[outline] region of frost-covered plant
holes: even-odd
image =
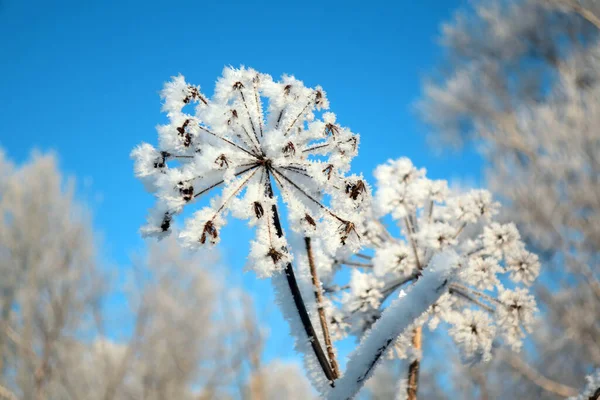
[[[466,362],[487,361],[491,357],[492,345],[499,340],[518,350],[526,333],[530,331],[536,304],[528,288],[538,275],[540,266],[537,256],[527,251],[514,224],[502,224],[493,220],[500,207],[486,190],[472,190],[462,193],[452,193],[445,182],[426,178],[424,169],[418,169],[405,157],[379,166],[375,172],[377,183],[372,218],[365,224],[363,235],[372,251],[359,253],[351,257],[331,257],[331,263],[323,266],[321,274],[329,280],[326,287],[331,296],[330,306],[331,322],[339,338],[349,334],[361,336],[379,319],[388,299],[394,298],[421,276],[433,257],[443,251],[452,250],[459,255],[459,268],[453,281],[449,286],[449,293],[445,294],[419,319],[397,339],[391,357],[419,359],[419,349],[412,337],[415,329],[420,337],[420,326],[426,323],[433,331],[442,321],[449,325],[449,333],[461,350]],[[351,269],[348,285],[340,286],[334,275],[343,264]],[[391,234],[382,221],[387,219],[397,223],[399,235]]]
[[[337,124],[335,114],[325,111],[329,104],[322,88],[310,89],[291,76],[285,76],[279,81],[250,69],[225,68],[212,97],[205,96],[198,87],[187,84],[181,75],[165,85],[162,95],[169,122],[158,127],[159,148],[144,143],[133,150],[136,174],[157,199],[142,234],[162,238],[171,232],[174,220],[187,206],[201,201],[202,196],[222,187],[221,193],[187,219],[179,236],[185,245],[192,248],[217,244],[228,213],[245,220],[256,229],[256,239],[250,244],[249,267],[261,277],[270,277],[275,289],[277,299],[296,339],[296,349],[305,354],[304,361],[312,382],[321,393],[333,399],[353,397],[362,386],[395,338],[447,290],[448,274],[456,265],[453,252],[440,255],[436,264],[377,326],[351,357],[346,373],[336,382],[335,365],[329,344],[315,263],[310,244],[314,238],[327,253],[352,254],[359,250],[361,238],[359,231],[364,222],[370,199],[370,188],[360,175],[349,175],[349,163],[358,150],[358,136]],[[290,228],[305,238],[306,250],[318,304],[307,307],[292,265],[292,251],[284,233],[278,210],[280,204],[278,193],[286,207]],[[315,329],[308,312],[317,309],[323,329]],[[324,336],[330,361],[319,343]]]
[[[329,378],[330,373],[301,296],[291,264],[293,258],[281,225],[275,186],[286,206],[291,228],[304,236],[318,236],[330,251],[345,247],[352,251],[359,247],[358,227],[361,216],[361,204],[369,197],[369,189],[360,176],[347,174],[351,159],[357,154],[359,137],[338,124],[333,113],[327,111],[329,104],[322,88],[308,88],[300,81],[288,75],[275,82],[270,76],[243,67],[239,69],[225,68],[218,81],[212,99],[205,96],[198,86],[187,84],[181,75],[166,84],[161,94],[169,122],[158,127],[159,149],[145,143],[132,150],[136,174],[156,196],[157,201],[149,216],[147,225],[142,230],[143,234],[161,237],[170,233],[175,215],[221,186],[221,193],[187,219],[179,238],[189,247],[217,244],[220,239],[220,231],[230,213],[256,227],[256,238],[251,244],[249,267],[261,277],[273,277],[278,290],[285,290],[277,282],[285,275],[290,296],[298,313],[302,324],[319,362]]]

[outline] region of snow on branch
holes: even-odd
[[[329,400],[352,399],[367,381],[382,357],[394,342],[396,338],[445,293],[450,279],[450,273],[458,264],[458,256],[452,249],[437,254],[433,257],[429,266],[407,294],[396,300],[384,311],[380,319],[366,335],[359,346],[349,357],[347,370],[343,376],[336,382],[336,386],[328,394]]]

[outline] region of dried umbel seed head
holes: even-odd
[[[290,141],[282,148],[284,155],[288,156],[292,155],[295,155],[296,151],[296,149],[293,143]]]
[[[220,156],[215,159],[215,164],[216,164],[221,168],[228,168],[229,166],[229,161],[225,154],[221,154]]]
[[[193,99],[195,100],[199,100],[206,105],[208,104],[207,100],[203,97],[197,88],[193,86],[188,86],[188,91],[189,93],[183,100],[184,103],[187,104]]]
[[[253,204],[253,209],[256,216],[256,218],[261,218],[264,214],[264,209],[261,203],[257,201],[256,200]]]
[[[189,125],[190,121],[189,119],[186,119],[182,125],[182,126],[177,128],[177,130],[180,136],[184,134],[185,132],[185,128]]]
[[[238,113],[236,109],[233,109],[229,112],[231,112],[231,117],[228,119],[227,124],[230,126],[233,120],[238,118]]]
[[[358,199],[360,195],[362,195],[366,193],[366,186],[364,182],[365,181],[359,180],[355,182],[347,182],[345,191],[353,201]]]
[[[336,121],[335,114],[325,111],[329,107],[325,91],[318,87],[310,89],[294,77],[286,75],[279,81],[250,69],[225,68],[207,105],[202,104],[199,88],[187,84],[182,76],[175,77],[165,87],[161,94],[169,123],[158,127],[160,150],[144,143],[131,153],[136,160],[136,174],[157,197],[157,207],[149,216],[142,234],[163,237],[160,226],[163,213],[168,210],[173,217],[193,207],[196,202],[208,205],[182,217],[186,222],[179,235],[186,247],[199,248],[203,243],[216,244],[228,216],[247,218],[256,226],[257,241],[251,245],[252,269],[266,276],[280,269],[281,265],[273,265],[270,258],[263,257],[271,247],[287,256],[292,257],[284,249],[287,241],[274,230],[274,206],[285,205],[290,208],[283,212],[290,220],[289,228],[299,233],[323,238],[326,251],[334,252],[341,248],[339,222],[350,220],[357,224],[366,216],[368,203],[358,194],[358,201],[351,201],[344,191],[351,160],[355,155],[347,144],[355,136],[349,129],[337,124],[328,128],[336,136],[324,134],[325,125]],[[346,243],[347,249],[356,250],[360,244],[354,235]],[[202,196],[209,197],[216,192],[222,193],[205,203]],[[167,161],[160,156],[162,150],[170,153]],[[194,107],[184,106],[193,103]]]
[[[160,157],[157,158],[154,163],[154,168],[161,169],[165,167],[166,165],[166,160],[170,155],[171,154],[165,151],[161,151],[160,153]]]
[[[172,218],[170,214],[169,213],[165,213],[160,227],[162,231],[163,232],[167,232],[170,228]]]
[[[357,138],[355,137],[351,137],[351,138],[345,141],[344,143],[349,145],[350,147],[351,152],[355,152],[357,150],[358,142]],[[345,150],[340,149],[340,151],[343,155],[345,152]]]
[[[178,184],[180,194],[184,197],[183,198],[186,202],[191,200],[193,198],[194,190],[193,186],[191,185],[187,185],[180,181]]]
[[[306,212],[304,219],[306,222],[314,228],[316,228],[316,223],[314,219],[307,213]]]
[[[199,240],[201,244],[205,244],[208,237],[210,241],[215,241],[218,237],[218,231],[212,221],[207,221],[204,226],[202,235],[201,236],[200,240]]]
[[[334,170],[334,166],[331,164],[330,163],[327,167],[322,170],[322,172],[326,175],[328,180],[331,180],[332,174]]]
[[[355,224],[349,221],[344,221],[340,227],[341,236],[340,239],[342,244],[345,245],[347,240],[352,233],[356,234],[358,237],[359,235],[357,231],[356,232],[356,228]]]
[[[324,98],[323,93],[321,90],[316,90],[315,93],[315,103],[317,106],[321,106],[323,103]]]
[[[186,131],[187,126],[189,125],[190,121],[188,118],[183,124],[181,127],[177,127],[177,131],[180,138],[182,138],[184,146],[187,147],[191,146],[192,141],[192,137],[190,133]]]
[[[282,256],[284,256],[282,252],[275,250],[277,249],[271,248],[270,248],[267,254],[267,257],[270,257],[275,265],[276,264],[284,257]]]
[[[334,137],[339,133],[339,129],[335,124],[331,123],[327,123],[325,126],[325,133],[326,135],[330,135]]]

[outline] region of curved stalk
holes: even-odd
[[[288,263],[284,270],[289,290],[299,317],[316,358],[327,379],[331,382],[331,386],[333,387],[334,376],[331,367],[312,324],[298,285],[294,271],[291,263]],[[274,226],[278,237],[283,237],[284,235],[279,216],[276,204],[272,204],[272,209]],[[272,185],[267,178],[266,188],[268,196],[273,199],[273,194]]]
[[[407,400],[416,400],[417,398],[418,387],[419,379],[420,363],[420,359],[418,358],[411,362],[408,371],[407,398]],[[412,344],[415,349],[420,352],[422,348],[422,327],[420,326],[414,330],[414,333],[412,339]]]
[[[305,243],[312,281],[313,284],[318,313],[329,360],[332,370],[334,380],[335,379],[339,378],[339,369],[330,335],[324,308],[324,299],[320,280],[319,280],[312,251],[311,240],[309,237],[305,237]]]

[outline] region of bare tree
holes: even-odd
[[[72,184],[61,179],[53,155],[34,154],[31,162],[17,169],[0,154],[0,161],[3,165],[0,181],[0,265],[2,272],[0,350],[2,362],[2,385],[14,389],[15,394],[26,399],[41,399],[46,397],[54,382],[59,379],[60,355],[73,346],[75,336],[85,336],[88,330],[93,327],[98,297],[103,288],[95,263],[94,245],[90,222],[83,209],[75,203]]]
[[[530,358],[523,359],[509,353],[501,354],[503,362],[492,365],[485,379],[494,396],[521,398],[560,398],[576,394],[591,366],[599,365],[600,321],[600,292],[598,263],[600,252],[600,195],[598,181],[600,174],[600,142],[597,130],[600,101],[598,78],[600,48],[596,45],[598,8],[596,1],[526,0],[522,1],[489,1],[478,3],[473,12],[460,15],[443,29],[443,41],[450,54],[449,73],[438,83],[427,83],[419,107],[425,120],[441,136],[454,141],[471,138],[479,145],[489,164],[488,175],[491,188],[501,195],[510,208],[510,219],[517,221],[524,237],[545,260],[544,272],[536,285],[537,299],[542,304],[543,318],[534,332]],[[501,380],[503,384],[494,385],[494,380]]]
[[[248,294],[224,282],[225,276],[214,272],[219,260],[215,253],[193,254],[183,250],[171,239],[148,243],[148,250],[134,260],[131,267],[122,267],[110,277],[108,268],[98,264],[96,240],[90,219],[82,203],[76,199],[74,181],[63,179],[53,155],[34,153],[30,161],[20,166],[14,165],[0,151],[0,305],[2,312],[0,322],[0,399],[65,400],[87,399],[96,400],[250,398],[254,400],[278,398],[278,393],[288,393],[287,398],[305,399],[313,395],[306,380],[293,366],[276,362],[268,366],[262,366],[264,334]]]

